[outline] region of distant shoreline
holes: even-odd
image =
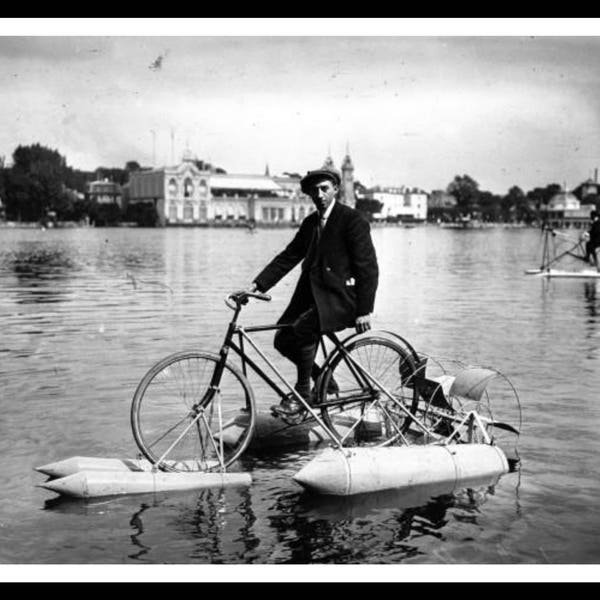
[[[257,225],[253,230],[246,227],[211,223],[201,224],[176,224],[157,227],[143,226],[133,222],[122,223],[113,225],[105,225],[97,226],[89,224],[73,222],[61,222],[54,224],[42,224],[35,222],[24,222],[6,221],[0,223],[0,229],[37,229],[41,230],[54,229],[104,229],[108,228],[163,229],[226,229],[247,230],[251,232],[261,230],[286,229],[293,229],[298,228],[298,224],[293,223],[261,225]],[[497,228],[535,228],[540,226],[535,224],[493,222],[481,224],[471,227],[465,227],[451,223],[422,222],[418,223],[400,223],[370,222],[371,228],[404,228],[408,229],[426,227],[433,227],[463,230]]]

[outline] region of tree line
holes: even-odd
[[[66,160],[58,151],[38,144],[18,146],[12,156],[12,165],[10,169],[0,162],[0,194],[5,219],[20,222],[43,222],[49,219],[78,222],[87,219],[93,222],[104,219],[112,208],[99,205],[87,197],[86,192],[88,183],[98,178],[105,178],[122,185],[128,181],[130,173],[141,168],[136,161],[127,162],[124,169],[100,167],[94,171],[86,171],[75,169],[67,165]]]
[[[455,198],[456,204],[452,206],[429,206],[428,211],[428,220],[436,220],[451,221],[464,216],[475,217],[487,222],[512,222],[532,224],[540,220],[540,209],[544,208],[555,195],[563,191],[562,187],[558,184],[554,183],[525,192],[518,186],[512,186],[504,196],[480,189],[478,183],[468,175],[457,175],[447,187],[446,192]],[[572,191],[579,200],[600,207],[600,197],[596,194],[588,194],[583,201],[580,186]]]
[[[0,158],[0,197],[3,212],[0,216],[7,220],[25,222],[41,222],[50,218],[60,221],[87,221],[99,225],[109,225],[124,221],[133,221],[142,224],[153,224],[155,220],[144,207],[132,203],[123,211],[116,205],[101,205],[86,195],[88,183],[99,178],[106,178],[121,185],[128,182],[131,172],[145,168],[135,161],[128,161],[124,168],[100,167],[94,171],[82,171],[68,166],[65,158],[56,150],[38,144],[18,146],[12,155],[13,161],[11,167],[6,167]],[[459,217],[468,215],[490,222],[516,222],[533,223],[539,218],[539,210],[556,194],[561,191],[561,186],[555,183],[525,192],[517,186],[512,186],[504,196],[480,189],[479,184],[468,175],[457,175],[444,191],[455,199],[454,205],[429,205],[428,220],[454,220]],[[356,207],[368,217],[381,210],[381,203],[360,197]],[[197,160],[199,168],[208,168],[223,174],[227,171]],[[600,207],[600,197],[587,195],[585,201]],[[362,193],[368,191],[357,181],[355,188]]]

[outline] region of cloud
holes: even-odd
[[[0,131],[0,154],[10,154],[18,144],[38,141],[60,149],[72,165],[91,170],[99,165],[122,166],[128,159],[148,164],[152,156],[151,130],[156,131],[156,153],[159,164],[171,162],[171,130],[175,130],[175,161],[189,141],[191,150],[231,171],[262,172],[267,160],[273,171],[305,171],[322,162],[330,146],[339,165],[349,141],[358,179],[431,188],[444,186],[458,173],[468,173],[496,192],[517,184],[523,187],[546,184],[545,178],[574,180],[580,170],[584,179],[596,160],[593,143],[599,131],[600,75],[596,60],[600,39],[548,38],[316,37],[156,37],[94,38],[0,38],[0,113],[5,115],[5,125]]]
[[[28,59],[41,61],[45,63],[58,63],[66,61],[87,61],[95,59],[100,55],[110,54],[114,42],[111,38],[93,37],[21,37],[1,36],[0,41],[0,60]]]

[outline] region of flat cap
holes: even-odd
[[[319,180],[328,179],[339,187],[341,182],[340,174],[336,170],[325,168],[309,171],[301,180],[301,190],[307,194],[312,184]]]

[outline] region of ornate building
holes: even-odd
[[[207,223],[209,216],[209,183],[210,172],[199,169],[190,153],[186,151],[180,164],[175,166],[134,172],[130,174],[128,202],[133,203],[153,203],[160,225],[173,224],[198,224]]]
[[[586,227],[589,223],[590,215],[591,211],[595,209],[595,204],[584,204],[572,193],[565,188],[560,192],[554,195],[545,207],[541,207],[540,212],[543,220],[551,227],[575,227],[579,228]]]
[[[157,212],[159,225],[243,225],[250,222],[262,225],[291,225],[298,224],[315,209],[311,199],[300,191],[300,175],[272,176],[267,164],[264,175],[252,174],[228,174],[216,171],[186,150],[180,164],[173,166],[132,172],[127,187],[129,203],[151,203]],[[342,164],[339,202],[355,207],[353,174],[354,168],[348,153]],[[335,168],[329,155],[324,166]]]
[[[128,203],[151,203],[155,208],[160,225],[244,225],[250,222],[263,225],[281,225],[298,223],[315,208],[312,201],[300,191],[300,179],[296,177],[271,177],[267,168],[264,175],[227,174],[200,167],[205,165],[187,151],[179,165],[143,171],[133,172],[130,177]]]

